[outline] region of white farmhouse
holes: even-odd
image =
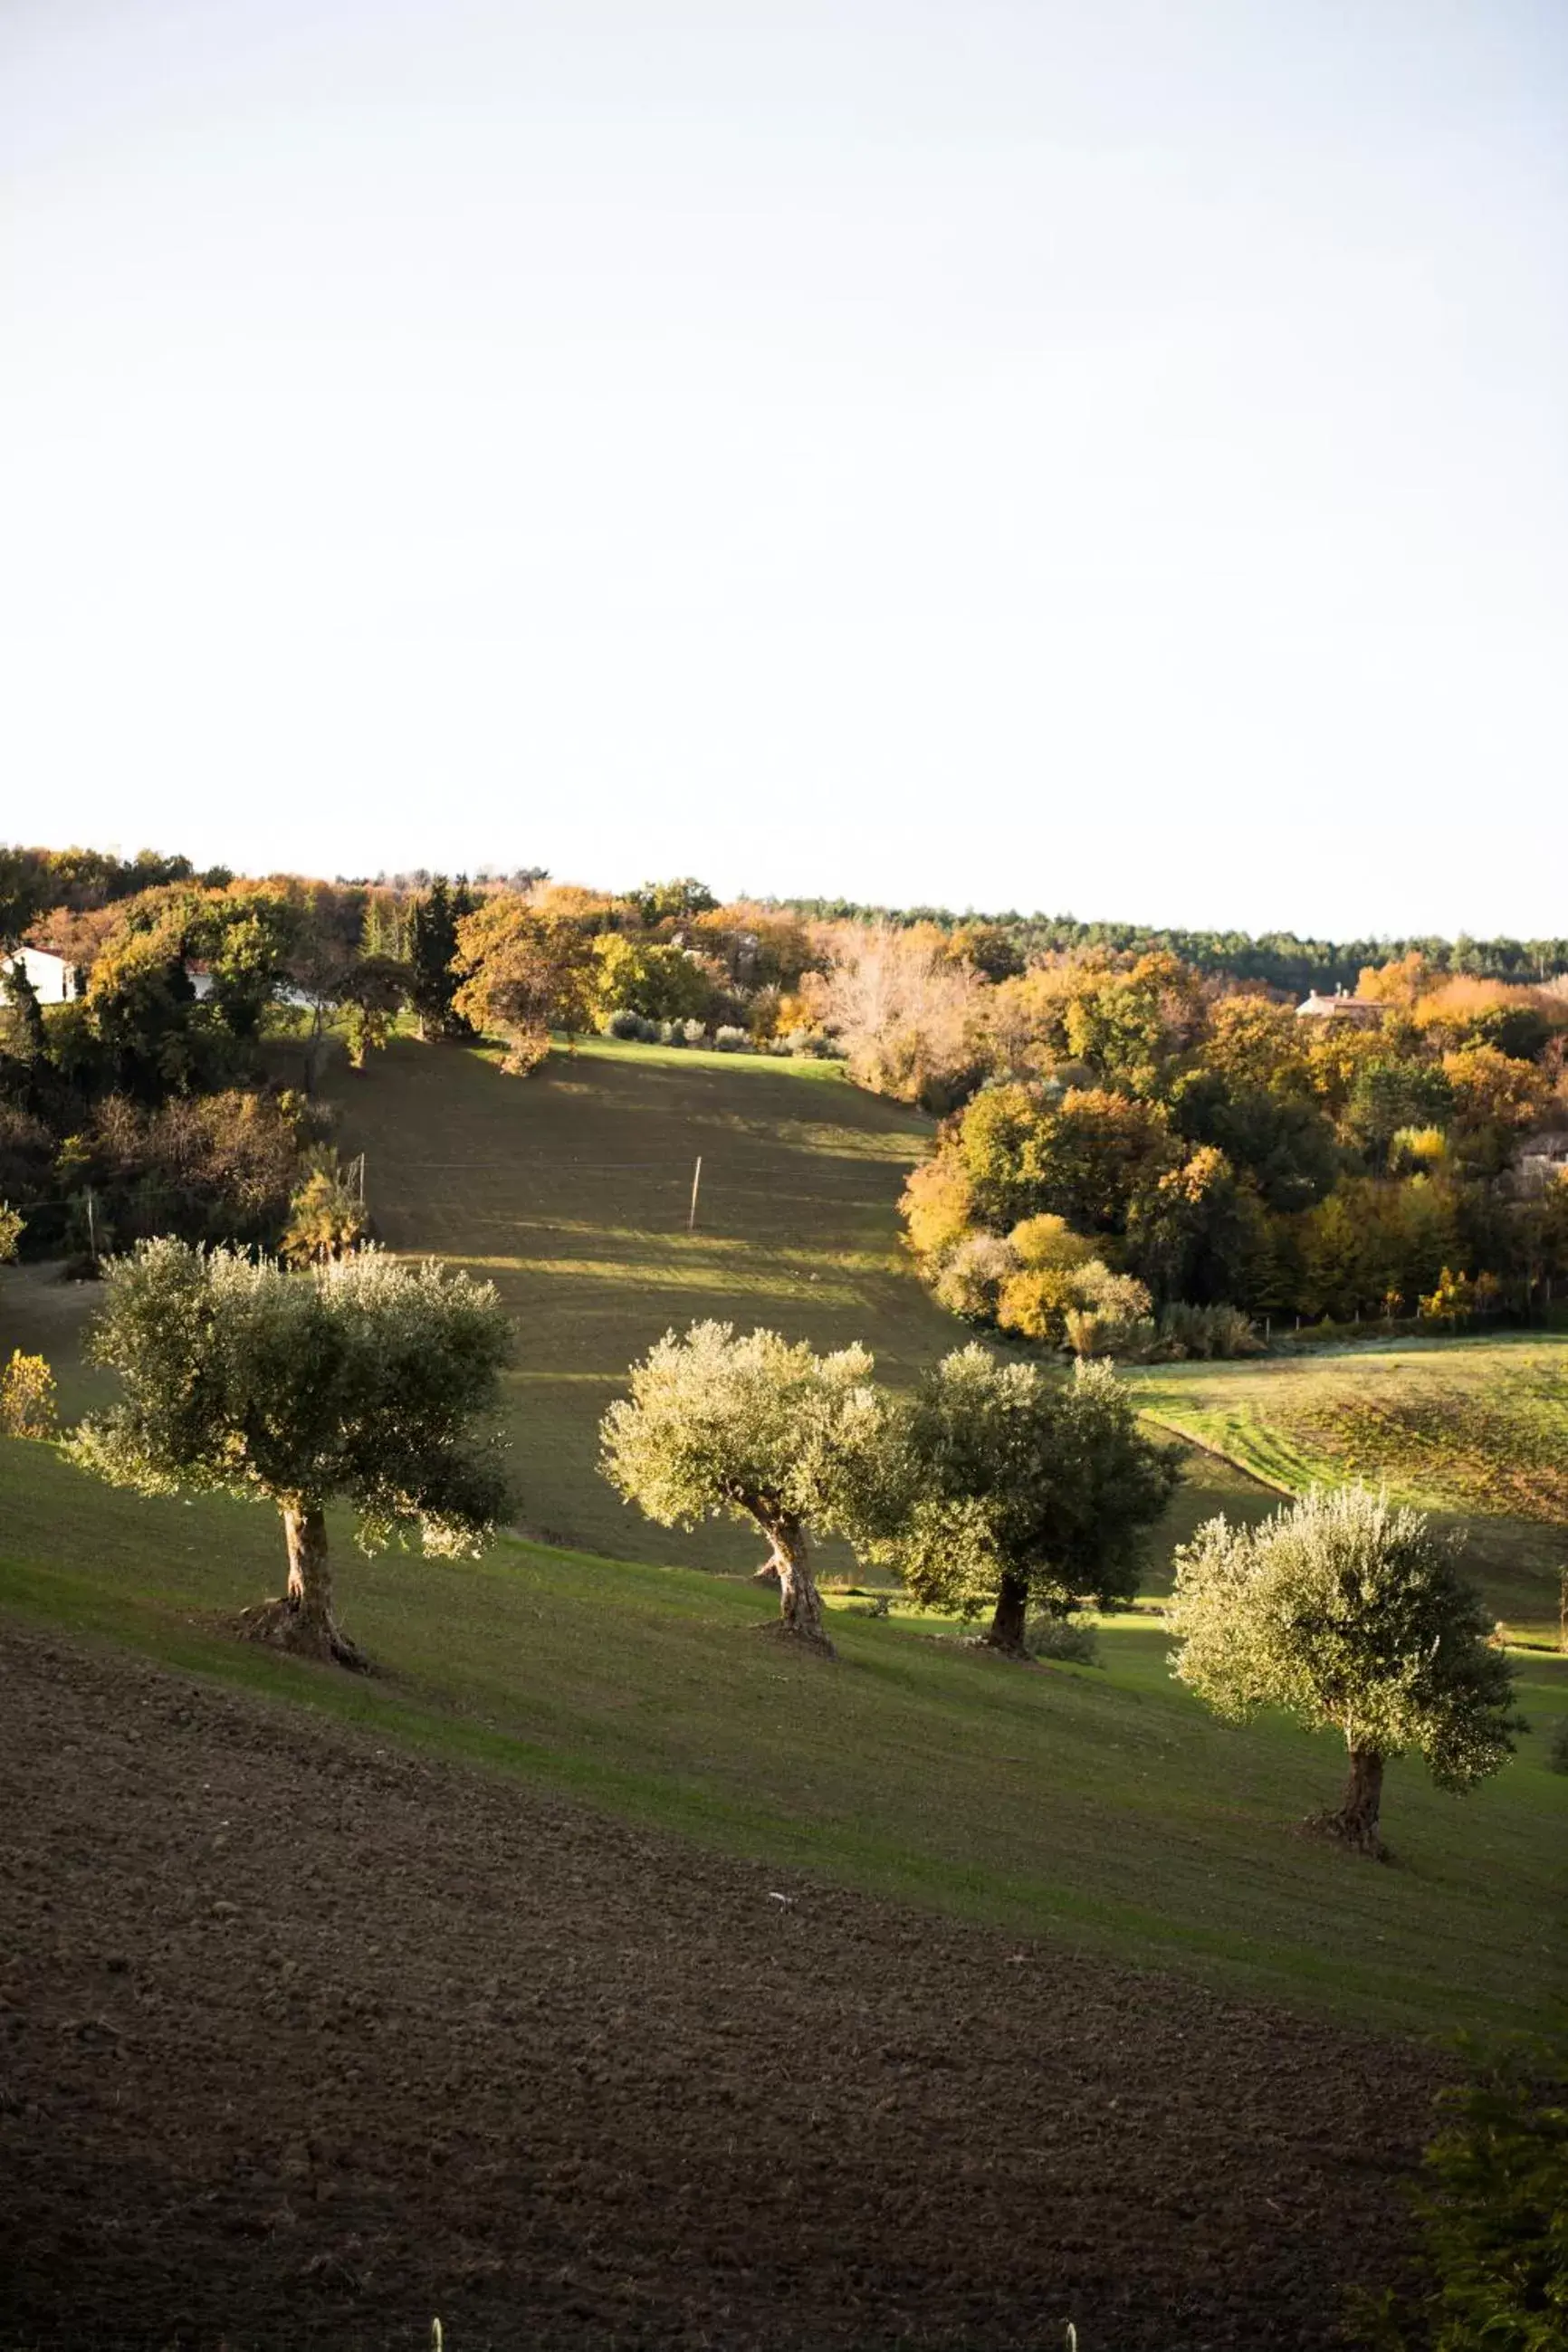
[[[24,945],[13,953],[0,954],[0,973],[7,974],[19,964],[42,1004],[57,1004],[73,1001],[79,993],[77,967],[52,951]]]

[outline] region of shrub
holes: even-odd
[[[1548,1769],[1560,1773],[1568,1773],[1568,1715],[1558,1719],[1548,1742],[1547,1758]]]
[[[1441,1127],[1401,1127],[1391,1138],[1388,1150],[1388,1164],[1392,1173],[1429,1172],[1442,1166],[1448,1157],[1447,1139]]]
[[[610,1013],[605,1024],[605,1034],[613,1038],[629,1042],[639,1038],[642,1031],[642,1017],[630,1008],[621,1007]]]
[[[513,1034],[503,1055],[500,1066],[505,1074],[525,1076],[545,1061],[550,1054],[550,1038],[547,1031],[520,1031]]]
[[[686,1025],[683,1022],[666,1020],[658,1024],[658,1042],[667,1046],[685,1047],[687,1044]]]
[[[713,1044],[716,1050],[729,1052],[746,1050],[751,1043],[747,1031],[742,1027],[726,1024],[719,1026],[714,1032]]]
[[[1098,1259],[1092,1259],[1080,1268],[1077,1280],[1080,1303],[1089,1310],[1109,1320],[1130,1324],[1152,1318],[1152,1299],[1146,1285],[1134,1276],[1114,1273]]]
[[[1121,1319],[1084,1307],[1068,1310],[1064,1321],[1066,1341],[1077,1356],[1089,1358],[1104,1357],[1128,1361],[1145,1361],[1152,1358],[1158,1349],[1158,1328],[1152,1316]]]
[[[941,1264],[971,1233],[974,1220],[975,1200],[968,1179],[952,1160],[939,1156],[916,1166],[908,1178],[900,1203],[908,1246],[928,1272]]]
[[[292,1265],[325,1264],[354,1248],[364,1235],[367,1221],[363,1205],[335,1149],[326,1148],[312,1154],[302,1181],[290,1198],[289,1221],[281,1239],[280,1255]]]
[[[34,1200],[57,1191],[53,1171],[58,1140],[43,1118],[0,1097],[0,1202],[8,1195]],[[20,1213],[9,1208],[0,1213],[0,1261],[15,1251],[24,1225]],[[48,1244],[47,1219],[34,1212],[26,1222],[31,1230],[30,1250]],[[41,1223],[46,1227],[42,1235],[37,1229]]]
[[[302,1173],[300,1154],[306,1108],[296,1096],[232,1092],[202,1097],[177,1096],[152,1109],[120,1096],[105,1097],[93,1107],[86,1127],[59,1144],[48,1188],[66,1202],[39,1220],[38,1238],[52,1254],[79,1252],[89,1257],[161,1233],[208,1243],[227,1240],[274,1247]],[[90,1223],[86,1210],[89,1189],[94,1202]]]
[[[765,1049],[777,1035],[781,992],[775,984],[766,983],[757,988],[747,1007],[746,1026],[753,1046],[760,1050]]]
[[[697,1018],[689,1018],[683,1024],[684,1040],[687,1045],[693,1046],[700,1045],[705,1039],[706,1032],[703,1023]]]
[[[1068,1318],[1087,1316],[1091,1321],[1078,1327],[1082,1331],[1122,1333],[1147,1321],[1152,1309],[1148,1287],[1134,1277],[1115,1274],[1097,1257],[1077,1258],[1082,1239],[1061,1228],[1061,1233],[1043,1237],[1045,1247],[1069,1255],[1068,1263],[1027,1265],[1005,1281],[998,1296],[997,1318],[1003,1328],[1057,1345],[1074,1344]],[[1043,1245],[1034,1228],[1062,1225],[1059,1219],[1043,1216],[1015,1228],[1010,1239],[1016,1249],[1023,1234],[1028,1246]],[[1096,1348],[1078,1347],[1079,1354],[1121,1352],[1106,1342]]]
[[[1453,1327],[1467,1319],[1476,1306],[1475,1286],[1463,1271],[1457,1276],[1445,1265],[1434,1292],[1418,1298],[1418,1314],[1421,1320],[1430,1322],[1445,1322]]]
[[[1165,1352],[1173,1357],[1205,1360],[1245,1357],[1263,1352],[1262,1342],[1258,1339],[1248,1317],[1230,1305],[1197,1306],[1177,1301],[1169,1303],[1160,1316],[1159,1339]]]
[[[1017,1269],[1016,1256],[1007,1239],[987,1233],[974,1233],[959,1244],[943,1263],[933,1287],[938,1302],[951,1312],[974,1321],[994,1320],[1001,1286]]]
[[[1097,1632],[1093,1623],[1070,1615],[1046,1614],[1030,1619],[1026,1634],[1026,1647],[1035,1657],[1093,1666],[1100,1664]]]
[[[1513,2047],[1484,2062],[1472,2080],[1437,2094],[1446,2122],[1423,2155],[1425,2183],[1415,2200],[1422,2238],[1415,2291],[1362,2302],[1354,2315],[1359,2340],[1379,2352],[1549,2352],[1563,2344],[1568,2318],[1568,2232],[1563,2224],[1563,2182],[1568,2174],[1568,2059],[1562,2049],[1534,2050]]]
[[[1058,1346],[1065,1341],[1065,1316],[1079,1302],[1076,1277],[1069,1270],[1034,1267],[1016,1271],[1002,1284],[997,1299],[997,1319],[1002,1328]]]
[[[53,1434],[58,1423],[55,1381],[46,1360],[40,1355],[27,1355],[16,1349],[0,1377],[0,1433],[11,1437],[45,1439]]]
[[[1095,1244],[1089,1238],[1072,1232],[1062,1216],[1047,1213],[1027,1218],[1013,1227],[1008,1238],[1020,1265],[1031,1269],[1069,1272],[1087,1267],[1095,1256]]]

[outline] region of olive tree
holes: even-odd
[[[1512,1676],[1506,1655],[1488,1644],[1489,1613],[1455,1566],[1453,1541],[1434,1532],[1425,1516],[1360,1487],[1314,1492],[1252,1528],[1210,1519],[1180,1551],[1169,1618],[1180,1645],[1171,1657],[1174,1673],[1218,1712],[1238,1721],[1267,1706],[1281,1707],[1310,1727],[1337,1728],[1349,1752],[1348,1777],[1341,1807],[1316,1819],[1313,1825],[1364,1854],[1381,1854],[1380,1809],[1385,1763],[1411,1747],[1420,1749],[1437,1785],[1458,1793],[1500,1768],[1513,1748]]]
[[[1011,1655],[1023,1655],[1029,1610],[1061,1614],[1085,1594],[1105,1606],[1136,1592],[1144,1532],[1162,1514],[1175,1484],[1174,1453],[1142,1436],[1130,1396],[1108,1363],[1082,1361],[1066,1381],[1034,1364],[1003,1363],[976,1343],[946,1356],[924,1380],[902,1420],[902,1508],[871,1546],[873,1557],[893,1567],[920,1602],[969,1618],[992,1611],[986,1641]]]
[[[821,1599],[810,1561],[808,1531],[855,1533],[872,1512],[884,1469],[890,1406],[872,1380],[873,1358],[858,1346],[824,1356],[763,1328],[739,1338],[730,1324],[696,1322],[683,1337],[669,1331],[630,1372],[631,1395],[612,1404],[601,1423],[601,1469],[618,1492],[660,1525],[688,1528],[720,1514],[755,1521],[773,1548],[763,1571],[779,1579],[781,1632],[828,1651]]]
[[[496,1434],[487,1426],[513,1345],[512,1330],[491,1286],[429,1264],[409,1268],[371,1248],[298,1275],[226,1249],[206,1251],[163,1238],[106,1265],[108,1298],[91,1331],[91,1354],[121,1378],[121,1401],[79,1427],[68,1449],[81,1467],[147,1495],[208,1489],[268,1498],[281,1513],[289,1565],[285,1594],[245,1613],[246,1631],[295,1653],[357,1667],[363,1661],[334,1619],[325,1507],[339,1498],[356,1510],[360,1547],[369,1553],[416,1527],[429,1555],[473,1555],[485,1543],[508,1501]]]

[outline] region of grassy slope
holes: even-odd
[[[523,1334],[511,1411],[529,1525],[566,1535],[578,1554],[509,1543],[478,1568],[350,1559],[344,1577],[349,1620],[391,1671],[366,1685],[274,1660],[216,1633],[211,1616],[277,1586],[277,1538],[265,1513],[217,1502],[153,1504],[92,1487],[37,1446],[0,1445],[0,1601],[506,1766],[698,1835],[1026,1929],[1053,1927],[1132,1955],[1182,1962],[1258,1990],[1411,2025],[1541,2013],[1567,1783],[1544,1770],[1542,1729],[1568,1693],[1555,1661],[1530,1660],[1531,1733],[1518,1764],[1462,1804],[1439,1797],[1410,1766],[1393,1776],[1389,1827],[1405,1866],[1377,1873],[1286,1834],[1282,1827],[1333,1790],[1333,1748],[1273,1725],[1237,1733],[1208,1720],[1168,1679],[1158,1627],[1126,1620],[1105,1633],[1106,1670],[1021,1672],[953,1651],[912,1623],[838,1619],[845,1660],[828,1672],[786,1658],[751,1631],[768,1603],[746,1586],[657,1564],[750,1567],[756,1548],[733,1527],[671,1537],[625,1513],[592,1471],[595,1420],[628,1360],[670,1323],[710,1312],[836,1342],[864,1336],[896,1378],[961,1338],[900,1264],[892,1204],[929,1122],[849,1089],[831,1068],[595,1045],[524,1085],[500,1078],[479,1056],[400,1045],[362,1081],[340,1077],[345,1143],[367,1150],[370,1200],[393,1246],[433,1247],[496,1278]],[[14,1271],[0,1294],[5,1341],[46,1347],[71,1412],[93,1390],[71,1354],[82,1295]],[[1224,1463],[1201,1454],[1166,1526],[1167,1545],[1209,1510],[1264,1511],[1276,1498]],[[1182,1367],[1150,1389],[1150,1406],[1203,1433],[1203,1384],[1271,1379],[1268,1368]],[[692,1157],[705,1157],[699,1233],[685,1234]]]
[[[524,1526],[530,1534],[618,1557],[743,1570],[760,1548],[731,1524],[685,1535],[659,1529],[623,1507],[595,1473],[596,1422],[630,1361],[667,1328],[705,1314],[770,1325],[824,1345],[867,1340],[885,1374],[900,1380],[968,1335],[921,1290],[899,1246],[896,1205],[906,1171],[929,1149],[930,1120],[849,1087],[837,1066],[591,1042],[520,1083],[475,1053],[422,1047],[404,1037],[359,1077],[340,1062],[330,1084],[347,1150],[366,1151],[368,1195],[381,1238],[395,1250],[435,1250],[494,1279],[518,1322],[521,1351],[509,1412]],[[1272,1485],[1343,1474],[1344,1451],[1305,1419],[1345,1390],[1369,1397],[1422,1364],[1476,1400],[1493,1391],[1505,1362],[1568,1379],[1568,1341],[1450,1343],[1389,1352],[1372,1348],[1253,1364],[1173,1366],[1134,1375],[1151,1414],[1222,1449],[1239,1467],[1196,1450],[1157,1548],[1152,1590],[1163,1590],[1170,1549],[1208,1513],[1257,1516],[1278,1506]],[[1509,1624],[1539,1639],[1551,1632],[1561,1538],[1458,1496],[1423,1490],[1420,1500],[1467,1505],[1472,1567]],[[68,1416],[95,1392],[75,1353],[79,1324],[91,1296],[29,1268],[5,1276],[5,1343],[41,1348],[58,1371]],[[698,1231],[686,1233],[694,1159],[704,1158]],[[1382,1475],[1359,1427],[1361,1473]],[[824,1566],[847,1572],[848,1555],[837,1550]]]
[[[588,1042],[570,1059],[558,1051],[536,1077],[519,1083],[474,1053],[428,1050],[401,1040],[363,1080],[342,1069],[334,1082],[347,1148],[366,1152],[367,1194],[381,1237],[395,1250],[432,1249],[493,1279],[518,1322],[521,1354],[511,1385],[511,1424],[523,1521],[531,1533],[614,1555],[728,1568],[752,1566],[761,1549],[734,1527],[684,1537],[658,1529],[626,1510],[596,1474],[596,1423],[632,1360],[668,1328],[708,1315],[837,1346],[864,1339],[894,1379],[952,1345],[955,1328],[911,1279],[899,1248],[894,1208],[907,1171],[929,1149],[930,1120],[847,1086],[837,1066]],[[697,1232],[686,1232],[695,1158],[703,1158]]]
[[[1568,1563],[1568,1343],[1521,1334],[1490,1339],[1334,1349],[1256,1363],[1164,1365],[1131,1375],[1149,1415],[1217,1448],[1242,1468],[1289,1490],[1356,1475],[1450,1518],[1464,1539],[1468,1567],[1510,1629],[1531,1641],[1555,1641],[1558,1567]],[[1518,1516],[1526,1484],[1542,1507],[1561,1511],[1557,1525]],[[1523,1465],[1531,1454],[1539,1466],[1527,1475]]]
[[[143,1649],[177,1664],[318,1706],[731,1849],[819,1869],[879,1893],[1202,1973],[1234,1989],[1376,2022],[1416,2029],[1540,2020],[1552,1990],[1568,1785],[1543,1764],[1546,1730],[1568,1701],[1568,1669],[1549,1657],[1522,1661],[1532,1731],[1507,1772],[1461,1802],[1439,1795],[1410,1764],[1392,1772],[1386,1819],[1402,1866],[1384,1871],[1289,1833],[1290,1822],[1334,1791],[1341,1766],[1332,1744],[1271,1724],[1237,1731],[1214,1722],[1168,1678],[1158,1623],[1123,1619],[1103,1632],[1104,1668],[1021,1669],[953,1648],[927,1623],[834,1613],[842,1657],[834,1666],[785,1654],[763,1633],[767,1598],[736,1580],[506,1542],[478,1565],[341,1559],[344,1614],[384,1671],[368,1682],[289,1662],[233,1641],[218,1616],[277,1585],[281,1560],[276,1524],[267,1511],[216,1500],[151,1502],[91,1486],[43,1446],[0,1443],[0,1606]]]

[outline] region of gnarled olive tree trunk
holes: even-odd
[[[758,1575],[777,1577],[780,1590],[780,1631],[832,1655],[832,1644],[826,1634],[822,1600],[810,1563],[808,1547],[803,1522],[790,1514],[756,1514],[773,1547],[772,1554]]]
[[[1385,1759],[1379,1750],[1350,1745],[1349,1770],[1343,1799],[1338,1811],[1319,1816],[1315,1826],[1354,1850],[1377,1859],[1385,1853],[1379,1832],[1380,1807]]]
[[[1005,1572],[1000,1581],[991,1625],[984,1637],[984,1643],[1010,1656],[1022,1657],[1026,1655],[1025,1635],[1028,1594],[1027,1580],[1021,1576]]]
[[[248,1638],[272,1643],[294,1654],[336,1663],[361,1671],[366,1662],[339,1628],[332,1613],[331,1569],[324,1512],[321,1506],[297,1497],[280,1501],[289,1559],[288,1585],[284,1595],[242,1612],[242,1623]]]

